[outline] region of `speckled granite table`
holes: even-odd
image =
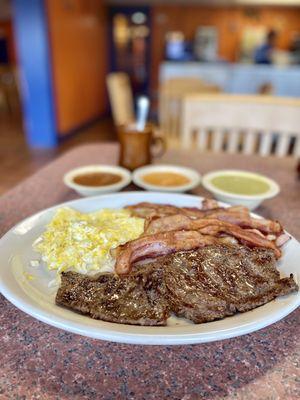
[[[94,340],[68,333],[41,323],[21,312],[0,296],[0,399],[106,399],[170,399],[174,400],[219,399],[227,398],[232,399],[288,400],[300,398],[300,355],[299,308],[283,320],[258,332],[241,337],[208,344],[170,347],[124,345]],[[117,148],[115,144],[87,145],[74,149],[40,171],[0,198],[0,213],[1,235],[21,219],[44,208],[76,197],[75,193],[68,190],[62,183],[62,174],[71,168],[89,163],[106,163],[115,164],[117,159]],[[286,159],[280,160],[251,157],[219,155],[202,155],[196,152],[173,151],[165,155],[161,161],[168,163],[178,163],[196,168],[201,172],[227,167],[247,169],[264,173],[276,179],[282,187],[282,193],[276,198],[265,203],[257,212],[269,217],[279,217],[289,231],[300,239],[300,183],[296,179],[294,161]],[[205,194],[204,189],[198,188],[194,193]]]

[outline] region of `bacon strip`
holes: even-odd
[[[131,212],[132,216],[134,216],[142,218],[147,218],[162,217],[170,215],[172,215],[180,213],[180,208],[175,206],[163,204],[157,204],[146,202],[142,202],[137,204],[131,205],[124,207],[127,209]]]
[[[156,257],[181,251],[187,251],[217,243],[218,239],[214,237],[203,235],[196,231],[172,231],[153,235],[147,236],[128,242],[116,249],[117,257],[116,259],[115,270],[117,274],[127,274],[130,272],[132,264],[135,262],[143,259]]]
[[[196,207],[182,207],[182,208],[171,205],[165,204],[157,204],[145,202],[142,202],[137,204],[124,207],[130,211],[132,216],[143,218],[159,218],[172,215],[181,214],[189,216],[191,218],[197,218],[204,217],[208,213]]]
[[[288,242],[291,238],[288,234],[284,233],[280,235],[276,240],[276,244],[278,247],[282,247],[286,242]]]
[[[250,247],[258,247],[269,248],[274,250],[275,255],[278,259],[281,255],[281,252],[274,243],[261,235],[258,234],[229,223],[224,222],[213,219],[206,219],[202,220],[193,221],[193,229],[195,229],[202,233],[215,236],[221,234],[219,233],[224,233],[232,236],[239,240],[241,243],[246,245]],[[205,220],[208,224],[204,225]]]
[[[157,233],[170,231],[175,230],[190,230],[195,220],[192,220],[188,217],[182,214],[176,214],[174,215],[168,216],[160,218],[152,219],[148,224],[145,229],[145,235],[157,234]]]
[[[179,214],[154,220],[147,226],[146,235],[154,235],[163,232],[175,230],[195,230],[204,234],[216,236],[222,233],[233,236],[242,243],[247,245],[250,247],[261,247],[270,248],[274,250],[277,257],[280,257],[281,253],[274,243],[266,238],[260,233],[259,234],[250,230],[243,229],[239,226],[212,218],[196,219],[192,220],[185,216]]]
[[[125,207],[130,211],[132,215],[147,219],[146,228],[151,221],[155,219],[181,214],[193,219],[206,218],[212,218],[231,223],[239,226],[243,228],[257,229],[264,234],[275,234],[277,235],[283,232],[282,226],[276,221],[265,219],[260,219],[251,217],[247,208],[243,206],[235,206],[224,208],[201,209],[190,207],[184,207],[182,208],[170,205],[148,203],[146,202]],[[211,206],[215,206],[216,202],[210,200],[208,204],[204,203],[205,207]]]
[[[146,218],[145,225],[145,235],[157,235],[164,232],[179,231],[197,231],[203,234],[218,237],[226,235],[228,239],[233,238],[250,247],[263,247],[272,249],[278,259],[281,255],[280,246],[286,239],[283,235],[283,230],[280,224],[276,221],[255,218],[251,217],[248,209],[243,206],[234,206],[227,208],[216,208],[217,204],[214,200],[204,200],[203,205],[205,209],[201,209],[189,207],[182,208],[165,204],[141,203],[127,207],[133,215]]]
[[[182,207],[182,208],[166,204],[156,204],[144,202],[125,207],[130,211],[133,216],[145,218],[149,221],[158,218],[169,217],[167,216],[182,214],[192,219],[207,218],[213,218],[246,228],[253,229],[257,229],[264,234],[275,234],[277,235],[283,232],[282,227],[279,222],[261,218],[255,218],[251,217],[247,208],[243,206],[234,206],[226,208],[221,207],[201,210],[195,207]],[[214,200],[214,204],[210,199],[209,204],[204,203],[205,207],[216,205]]]
[[[204,198],[202,202],[202,210],[209,210],[217,208],[219,208],[218,202],[216,200],[209,198]]]
[[[249,216],[249,211],[246,207],[242,206],[234,206],[227,208],[219,207],[217,201],[212,199],[204,199],[202,203],[202,208],[192,207],[177,207],[172,205],[166,204],[158,204],[146,202],[142,202],[124,207],[129,210],[133,216],[144,218],[159,218],[172,215],[179,214],[187,215],[191,218],[198,218],[203,217],[209,215],[213,212],[223,211],[230,212],[243,212]]]
[[[216,210],[203,218],[216,218],[216,219],[234,224],[244,228],[258,229],[260,231],[265,234],[273,233],[278,234],[282,232],[283,230],[279,222],[265,219],[261,218],[261,219],[251,217],[248,212],[240,212],[230,207],[230,208],[224,210],[220,209],[221,210]]]

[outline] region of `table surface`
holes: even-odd
[[[91,339],[63,331],[40,322],[18,310],[0,295],[0,352],[1,356],[0,379],[0,399],[145,399],[170,399],[174,400],[219,399],[286,399],[300,399],[300,343],[299,324],[300,308],[279,322],[257,332],[240,337],[212,343],[183,346],[144,346],[120,344]],[[44,208],[79,197],[62,184],[62,174],[73,167],[94,163],[117,164],[117,144],[106,143],[81,146],[65,154],[23,182],[0,198],[0,231],[1,235],[22,219]],[[288,159],[259,158],[255,156],[202,154],[191,151],[174,150],[167,152],[160,162],[185,165],[198,169],[201,173],[220,168],[240,168],[263,173],[277,180],[283,190],[277,198],[268,201],[256,211],[269,218],[279,218],[289,232],[300,239],[300,184],[295,175],[295,161]],[[204,189],[199,186],[193,193],[207,195]]]

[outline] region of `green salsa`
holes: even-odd
[[[220,175],[211,179],[211,183],[217,188],[221,190],[235,194],[246,195],[259,195],[267,192],[270,188],[269,184],[261,179],[247,176],[239,175]]]

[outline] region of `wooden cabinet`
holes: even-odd
[[[102,0],[47,0],[47,8],[52,66],[52,74],[56,109],[58,134],[63,135],[85,124],[101,115],[106,110],[106,102],[105,79],[107,68],[106,10]]]

